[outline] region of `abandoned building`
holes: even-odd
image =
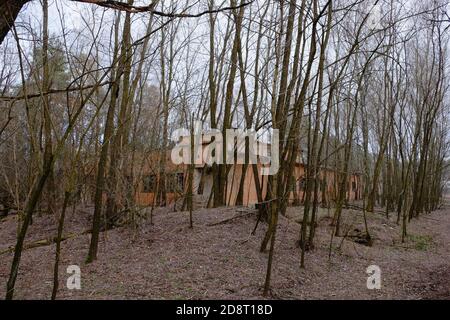
[[[243,198],[242,205],[247,206],[258,204],[258,199],[252,165],[247,165],[236,163],[228,165],[228,171],[226,183],[226,205],[231,206],[236,205],[243,170],[246,170],[243,185]],[[140,176],[142,177],[136,189],[136,201],[139,206],[153,206],[157,200],[155,195],[158,191],[159,178],[161,174],[159,169],[161,161],[159,153],[155,152],[144,158]],[[176,165],[171,161],[171,153],[169,149],[166,153],[165,165],[166,189],[166,200],[168,204],[183,200],[187,193],[189,165],[184,164]],[[193,180],[193,199],[195,207],[205,207],[210,203],[213,185],[213,177],[212,166],[203,161],[194,165]],[[331,169],[321,169],[319,178],[320,186],[318,194],[318,198],[323,204],[335,201],[337,197],[337,173]],[[305,176],[306,166],[299,156],[295,165],[293,177],[292,189],[289,196],[289,203],[301,203],[304,198]],[[358,200],[362,198],[362,183],[360,174],[352,173],[348,178],[348,188],[346,195],[348,201]],[[269,176],[261,175],[261,169],[264,165],[258,161],[257,166],[259,175],[258,177],[262,192],[262,199],[266,198]],[[202,142],[201,153],[207,152],[208,146],[211,142],[211,138],[205,135]]]

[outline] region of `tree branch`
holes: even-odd
[[[254,2],[254,0],[249,1],[241,4],[237,6],[232,6],[224,7],[213,10],[208,10],[200,12],[194,14],[184,13],[169,13],[155,10],[156,3],[154,2],[149,5],[145,6],[138,6],[130,5],[126,3],[118,1],[112,0],[69,0],[75,2],[88,3],[97,5],[103,7],[133,13],[143,13],[148,12],[154,15],[173,18],[196,18],[205,15],[213,13],[217,13],[229,10],[234,10],[250,4]]]

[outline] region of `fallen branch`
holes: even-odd
[[[363,211],[365,210],[361,207],[353,204],[347,204],[343,207],[346,209],[351,209],[359,211]],[[384,211],[376,210],[374,208],[373,213],[377,213],[380,214],[385,215],[385,212]]]
[[[244,217],[248,216],[252,214],[254,214],[254,212],[249,212],[246,214],[236,215],[232,217],[215,223],[207,224],[207,226],[214,226],[218,225],[225,224],[235,219]]]
[[[0,222],[2,222],[8,218],[10,216],[8,215],[4,215],[0,214]]]
[[[277,200],[277,198],[275,198],[269,200],[257,203],[255,205],[259,212],[258,218],[254,228],[251,234],[254,235],[255,235],[256,231],[264,213],[267,217],[268,216],[269,210],[269,204],[273,201]]]
[[[41,247],[46,246],[48,246],[56,243],[57,239],[57,237],[51,237],[53,238],[43,239],[26,244],[23,246],[23,250],[24,250]],[[73,233],[62,237],[61,236],[61,241],[63,241],[80,236],[92,233],[92,229],[90,229],[78,234]],[[1,251],[0,250],[0,255],[1,255],[14,252],[15,248],[15,246],[11,246],[6,249]]]

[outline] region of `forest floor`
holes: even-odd
[[[201,209],[194,212],[194,228],[190,230],[188,213],[155,210],[152,226],[148,220],[135,228],[128,226],[117,228],[101,234],[98,260],[90,264],[85,264],[90,238],[90,234],[75,237],[62,242],[62,254],[60,266],[60,286],[58,298],[67,299],[260,299],[265,275],[268,253],[259,253],[259,246],[268,225],[260,224],[255,235],[251,235],[256,221],[256,212],[243,208],[223,208],[219,209]],[[409,236],[406,243],[400,242],[400,228],[395,222],[394,213],[389,220],[381,214],[368,214],[368,223],[374,242],[372,248],[356,243],[349,238],[334,237],[330,256],[331,227],[328,212],[322,212],[315,240],[315,248],[306,254],[306,269],[300,269],[300,251],[296,244],[300,228],[296,219],[302,208],[289,208],[288,217],[280,217],[276,241],[276,251],[273,265],[271,299],[450,299],[450,211],[448,207],[413,220],[408,227]],[[14,295],[16,299],[49,299],[52,290],[53,266],[55,245],[24,250]],[[77,234],[91,228],[92,207],[87,207],[68,213],[64,234]],[[56,235],[55,217],[49,216],[36,217],[27,235],[26,243]],[[0,221],[0,252],[15,244],[18,217],[13,215]],[[365,230],[361,211],[347,210],[343,214],[342,234]],[[0,253],[0,296],[4,297],[13,253]],[[81,290],[66,289],[67,274],[65,269],[70,265],[79,265],[81,269]],[[369,290],[366,285],[368,275],[365,271],[370,264],[381,267],[381,290]]]

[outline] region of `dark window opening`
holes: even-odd
[[[148,175],[144,177],[143,182],[143,192],[146,193],[154,193],[156,189],[156,175]]]
[[[182,173],[170,173],[172,174],[167,174],[167,192],[169,193],[182,192],[184,189],[184,174]]]
[[[175,183],[174,174],[167,174],[166,177],[166,183],[167,189],[166,187],[166,192],[171,193],[173,193],[175,190]]]
[[[181,191],[185,190],[184,189],[184,174],[182,173],[178,173],[176,174],[177,180],[177,188]]]

